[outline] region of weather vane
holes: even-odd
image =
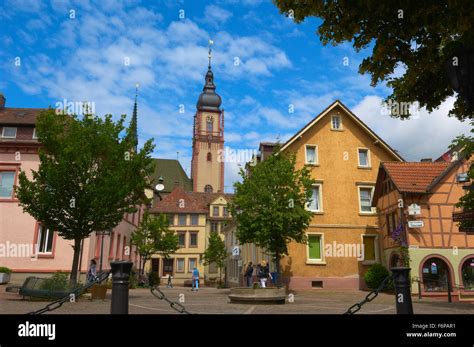
[[[208,65],[210,69],[211,65],[211,57],[212,49],[211,47],[214,43],[214,41],[210,39],[209,40],[209,49],[208,53],[209,65]]]

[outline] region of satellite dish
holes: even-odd
[[[161,192],[159,191],[163,191],[165,187],[164,186],[164,185],[160,183],[155,186],[155,190]]]

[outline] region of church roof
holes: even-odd
[[[153,161],[154,166],[154,171],[151,177],[153,180],[153,185],[157,184],[160,177],[164,178],[163,179],[163,183],[165,187],[162,193],[170,193],[176,186],[180,186],[186,191],[192,191],[192,181],[186,174],[186,173],[178,160],[168,159],[160,159],[154,158]]]
[[[221,98],[215,91],[216,87],[214,83],[214,77],[210,64],[208,70],[205,77],[205,84],[203,90],[198,99],[196,107],[200,111],[219,111],[222,102]]]

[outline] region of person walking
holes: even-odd
[[[93,258],[90,262],[90,266],[86,277],[87,283],[90,283],[96,281],[97,277],[96,266],[96,262]]]
[[[195,266],[192,273],[192,291],[198,291],[199,289],[199,271]]]
[[[257,267],[257,276],[260,282],[260,286],[263,288],[266,288],[266,283],[269,276],[269,269],[266,261],[264,260],[262,260],[260,264]]]
[[[249,262],[247,266],[245,271],[244,276],[246,279],[246,283],[247,287],[251,287],[252,285],[252,278],[254,269],[253,264],[252,262]]]

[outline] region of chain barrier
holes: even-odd
[[[345,315],[352,315],[359,311],[365,303],[373,301],[377,296],[378,296],[379,292],[383,290],[387,285],[392,277],[391,275],[388,275],[377,288],[368,293],[364,299],[358,303],[355,304],[350,307],[349,308],[344,314]]]
[[[62,306],[66,302],[70,302],[72,298],[76,298],[83,294],[85,291],[94,285],[102,282],[108,278],[111,272],[109,271],[99,274],[101,275],[96,276],[95,280],[83,286],[77,288],[70,292],[64,297],[50,303],[44,307],[38,310],[27,313],[29,315],[38,315],[55,310]]]
[[[170,306],[173,309],[179,313],[184,314],[192,314],[188,311],[187,311],[185,307],[179,303],[175,301],[169,300],[166,296],[158,287],[154,286],[150,290],[153,295],[160,300],[163,300],[167,302]]]

